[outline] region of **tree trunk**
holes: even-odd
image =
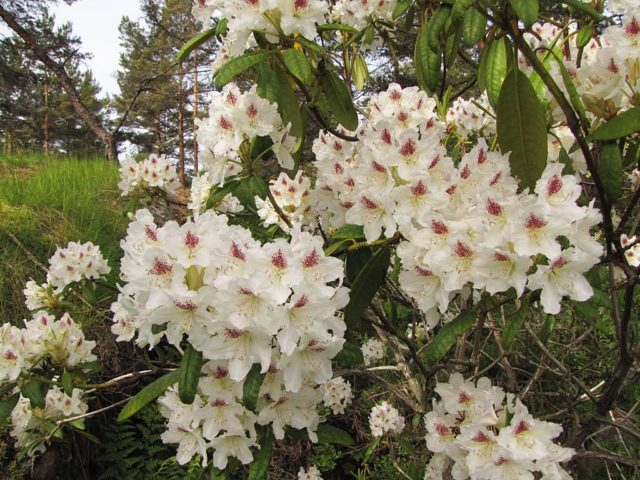
[[[184,187],[185,183],[185,159],[184,136],[184,97],[183,78],[184,74],[182,64],[180,64],[179,69],[178,104],[178,162],[180,182]]]
[[[49,155],[49,113],[48,90],[48,84],[45,79],[44,90],[44,103],[45,113],[43,125],[43,137],[44,135],[43,143],[45,157]]]
[[[14,16],[0,5],[0,16],[6,23],[26,44],[40,61],[57,76],[63,88],[67,94],[72,105],[77,114],[83,121],[93,132],[103,145],[106,158],[112,161],[117,161],[117,147],[112,134],[100,124],[99,120],[89,111],[82,101],[75,88],[72,80],[67,73],[64,67],[50,57],[47,50],[38,45],[36,41],[29,31],[22,27]]]

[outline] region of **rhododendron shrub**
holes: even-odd
[[[329,466],[306,459],[285,467],[293,479],[370,475],[378,454],[404,478],[446,479],[566,479],[577,473],[581,457],[602,458],[619,465],[638,466],[622,449],[612,454],[593,441],[602,427],[638,439],[626,422],[637,408],[625,398],[638,362],[638,344],[633,332],[640,251],[638,239],[640,96],[640,9],[635,1],[560,2],[551,9],[536,0],[383,1],[199,0],[192,11],[206,30],[181,50],[180,61],[206,40],[216,44],[217,54],[212,66],[215,88],[206,115],[196,122],[202,172],[192,178],[186,217],[163,222],[145,208],[131,213],[119,273],[109,302],[110,329],[118,342],[133,343],[150,368],[94,384],[86,382],[95,347],[74,321],[73,303],[110,272],[96,245],[71,243],[53,255],[45,284],[30,280],[25,287],[26,304],[34,316],[21,327],[5,324],[0,330],[0,393],[18,446],[36,455],[59,433],[120,404],[90,410],[96,389],[113,389],[137,376],[150,377],[118,413],[122,422],[155,401],[167,426],[160,439],[175,448],[176,461],[222,479],[223,474],[265,478],[280,445],[291,440],[339,445],[346,464]],[[125,161],[120,168],[122,195],[176,190],[176,174],[168,157],[152,155],[140,163]],[[389,53],[395,81],[373,91],[368,73]],[[411,470],[398,459],[408,449],[417,468]],[[408,37],[413,57],[398,46]],[[563,22],[546,20],[562,14]]]

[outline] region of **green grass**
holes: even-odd
[[[14,235],[40,262],[46,265],[57,245],[65,246],[68,241],[92,242],[99,246],[112,267],[113,274],[117,273],[120,254],[119,241],[125,234],[127,220],[122,213],[122,204],[117,186],[118,178],[117,166],[100,158],[89,158],[83,159],[25,154],[0,158],[0,272],[0,324],[9,321],[17,324],[27,313],[23,303],[22,290],[25,282],[31,277],[38,281],[44,281],[44,274],[25,253],[16,246],[8,234]]]

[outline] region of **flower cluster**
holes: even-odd
[[[314,39],[316,35],[316,25],[326,24],[326,16],[329,10],[328,2],[320,0],[256,0],[239,2],[231,0],[204,0],[196,3],[194,10],[194,16],[208,25],[212,16],[217,16],[226,19],[228,31],[225,36],[221,47],[222,53],[230,58],[240,55],[248,48],[255,46],[255,41],[252,35],[254,31],[262,33],[269,42],[278,43],[281,36],[300,35],[310,40]]]
[[[561,447],[552,441],[563,431],[560,425],[538,420],[531,416],[525,406],[511,394],[507,394],[500,388],[492,385],[488,378],[480,378],[476,383],[465,381],[461,374],[452,374],[447,383],[437,383],[436,391],[442,400],[434,402],[434,409],[425,415],[427,449],[436,454],[426,468],[431,474],[430,479],[441,478],[444,471],[452,467],[453,478],[461,480],[481,480],[497,478],[529,480],[533,478],[532,472],[540,472],[544,478],[562,480],[571,478],[558,463],[570,460],[574,452],[570,449]]]
[[[365,366],[368,366],[375,362],[384,358],[384,345],[381,341],[374,338],[371,338],[362,345],[361,349],[363,356]]]
[[[73,388],[71,397],[64,393],[59,387],[54,385],[48,391],[45,397],[45,409],[32,408],[29,400],[21,395],[16,406],[13,410],[11,416],[12,427],[10,434],[16,441],[17,446],[25,449],[29,455],[44,452],[45,448],[44,442],[57,427],[54,422],[70,417],[87,413],[88,407],[82,396],[82,390]]]
[[[467,284],[493,294],[513,288],[520,296],[527,285],[530,290],[542,289],[541,302],[546,313],[558,313],[562,297],[567,296],[582,302],[592,295],[592,289],[582,274],[599,261],[602,248],[589,231],[600,221],[600,213],[592,206],[578,206],[581,189],[576,176],[562,175],[563,164],[549,163],[533,192],[517,193],[517,182],[511,175],[507,156],[490,150],[483,138],[462,156],[456,166],[441,143],[443,124],[434,116],[435,101],[413,88],[404,89],[392,84],[387,91],[371,99],[369,121],[359,130],[359,141],[353,146],[322,134],[314,145],[319,170],[318,195],[319,208],[339,212],[329,219],[335,224],[346,222],[363,225],[367,241],[377,240],[383,232],[388,238],[399,230],[406,240],[397,249],[404,269],[400,274],[400,284],[416,301],[434,325],[439,318],[435,309],[446,312],[451,298]],[[533,274],[534,258],[539,264]]]
[[[269,181],[269,188],[276,203],[293,226],[298,228],[310,225],[313,219],[310,197],[311,182],[309,178],[305,176],[299,171],[292,180],[286,173],[282,172],[277,179]],[[258,209],[257,214],[263,221],[264,226],[277,225],[286,232],[289,232],[289,227],[275,209],[269,199],[264,200],[256,195],[255,202]]]
[[[190,190],[190,200],[187,207],[192,211],[193,215],[196,217],[204,210],[211,193],[212,188],[214,188],[214,184],[209,179],[207,173],[193,178]],[[213,206],[214,210],[223,213],[235,214],[243,211],[244,207],[237,198],[229,193],[222,198],[218,204]]]
[[[148,158],[140,162],[129,159],[121,163],[120,170],[120,181],[118,185],[121,191],[122,196],[128,195],[133,191],[139,188],[144,189],[151,187],[159,188],[169,192],[174,191],[178,185],[176,169],[164,155],[151,154]]]
[[[348,290],[342,286],[343,262],[323,255],[323,239],[298,230],[291,231],[291,241],[280,239],[262,245],[252,238],[248,230],[227,223],[227,218],[208,211],[182,225],[169,221],[159,229],[148,210],[140,210],[136,214],[123,243],[122,278],[126,281],[119,299],[111,308],[115,312],[113,330],[120,340],[130,340],[137,334],[136,342],[142,346],[155,346],[163,336],[171,345],[180,346],[184,335],[208,362],[200,381],[197,400],[192,405],[181,405],[175,393],[170,392],[162,399],[170,423],[163,440],[180,444],[178,458],[182,463],[198,452],[206,463],[206,448],[214,448],[213,462],[219,468],[224,468],[228,456],[234,456],[246,463],[252,459],[249,448],[255,445],[255,423],[272,426],[276,439],[283,438],[285,425],[306,429],[313,440],[319,419],[315,408],[323,399],[318,387],[333,378],[331,360],[342,348],[345,325],[337,311],[348,302]],[[244,382],[255,363],[265,376],[259,393],[256,414],[241,403]]]
[[[467,99],[460,97],[454,100],[447,113],[447,123],[451,126],[464,138],[466,138],[473,134],[478,134],[484,136],[488,136],[495,135],[496,129],[495,115],[491,115],[492,109],[485,92],[478,98],[471,98]]]
[[[54,308],[62,297],[62,292],[67,285],[87,279],[96,279],[110,272],[110,268],[101,253],[99,247],[90,242],[82,244],[71,241],[65,248],[58,247],[55,253],[49,260],[49,267],[47,275],[47,283],[39,284],[33,280],[27,282],[23,291],[27,308],[32,311],[44,308]]]
[[[93,341],[87,341],[81,329],[67,313],[58,320],[43,310],[33,315],[32,319],[25,322],[25,328],[19,328],[8,323],[3,324],[0,328],[0,384],[16,381],[19,376],[34,367],[48,360],[58,367],[71,367],[84,363],[93,361],[97,358],[91,351],[97,344]]]
[[[343,414],[347,406],[352,402],[353,396],[351,386],[351,384],[342,377],[337,377],[332,379],[323,385],[323,402],[325,406],[331,409],[334,414]]]
[[[225,86],[221,92],[215,92],[209,107],[209,117],[196,121],[197,129],[196,138],[201,149],[201,161],[207,172],[208,182],[214,185],[223,184],[225,179],[242,171],[242,161],[251,155],[251,141],[258,137],[269,137],[273,144],[270,148],[282,167],[290,169],[295,165],[291,155],[296,147],[297,140],[289,134],[290,125],[284,126],[276,105],[261,97],[256,92],[255,86],[243,94],[235,84],[231,83]],[[267,152],[257,152],[261,155]]]
[[[333,11],[333,16],[340,22],[361,29],[365,27],[373,21],[377,20],[388,21],[392,20],[392,13],[397,4],[397,0],[339,0],[335,5]]]
[[[381,437],[387,432],[395,434],[401,433],[405,425],[405,420],[399,413],[397,409],[392,406],[385,401],[373,407],[370,413],[369,420],[370,429],[373,437]]]
[[[297,476],[298,480],[323,480],[320,472],[318,468],[313,465],[306,471],[302,466],[300,469]]]

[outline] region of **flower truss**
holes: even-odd
[[[213,448],[213,463],[218,468],[224,468],[230,455],[247,464],[252,458],[250,448],[256,446],[256,425],[271,425],[276,439],[283,439],[285,426],[306,430],[312,440],[319,421],[316,407],[323,399],[322,391],[316,388],[332,379],[331,359],[342,349],[345,325],[337,311],[347,304],[348,290],[341,286],[344,266],[340,260],[324,256],[321,238],[294,229],[290,241],[280,239],[260,245],[244,227],[227,224],[227,217],[208,211],[181,225],[171,221],[158,228],[147,210],[139,210],[123,243],[122,279],[126,282],[118,301],[111,307],[115,313],[113,331],[121,341],[135,340],[139,345],[153,347],[164,337],[172,345],[180,347],[184,337],[206,360],[195,401],[190,406],[181,403],[175,389],[169,391],[160,401],[169,422],[163,441],[178,444],[178,460],[183,464],[198,452],[206,464],[208,448]],[[242,404],[243,385],[255,363],[264,378],[258,397],[256,412]]]
[[[436,389],[441,401],[434,401],[434,409],[425,415],[427,449],[435,454],[427,466],[425,480],[442,479],[444,471],[450,468],[454,480],[488,480],[492,479],[511,480],[534,480],[533,472],[540,472],[543,478],[549,480],[564,480],[572,478],[559,464],[570,459],[574,453],[572,449],[560,447],[552,441],[562,432],[562,426],[538,420],[531,416],[525,406],[511,394],[506,394],[500,387],[492,386],[491,381],[485,377],[478,379],[477,383],[466,380],[458,373],[452,375],[447,383],[437,383]]]
[[[343,377],[336,377],[327,382],[323,386],[323,401],[324,405],[332,410],[333,414],[343,414],[347,406],[352,403],[353,395],[350,382],[345,381]]]
[[[359,130],[359,141],[354,145],[322,133],[314,144],[319,174],[316,190],[317,207],[334,227],[349,223],[363,225],[367,241],[375,241],[384,233],[388,238],[398,231],[406,238],[397,249],[403,266],[399,283],[415,300],[430,320],[431,328],[440,320],[435,311],[446,312],[451,298],[467,284],[491,294],[513,289],[521,296],[526,286],[531,290],[542,289],[541,301],[546,313],[558,313],[561,299],[566,296],[581,301],[591,297],[592,291],[583,274],[599,261],[603,249],[589,231],[602,219],[593,205],[578,206],[581,188],[575,175],[562,175],[563,163],[549,163],[533,192],[517,193],[517,182],[511,175],[507,156],[490,150],[482,137],[455,163],[441,143],[446,126],[437,118],[434,100],[415,88],[403,89],[393,83],[388,90],[371,99],[368,120]]]
[[[26,307],[33,311],[43,308],[53,308],[63,297],[63,291],[68,285],[85,280],[95,280],[110,272],[110,268],[100,251],[100,247],[88,242],[83,244],[71,242],[64,248],[57,247],[55,254],[49,259],[49,267],[47,275],[47,282],[41,285],[33,280],[27,282],[24,290]]]
[[[314,218],[312,214],[312,206],[310,200],[311,183],[309,178],[304,176],[300,170],[292,180],[286,173],[282,172],[277,179],[270,182],[269,188],[274,199],[284,215],[292,225],[300,227],[312,225]],[[258,216],[264,221],[263,225],[267,227],[270,225],[277,225],[286,232],[289,232],[290,228],[268,199],[264,200],[256,195],[255,200]]]
[[[121,191],[122,196],[128,195],[135,190],[143,190],[147,188],[159,188],[169,192],[173,191],[178,187],[177,174],[176,169],[164,155],[158,155],[152,154],[140,163],[130,159],[123,162],[120,167],[120,181],[118,185]]]
[[[196,137],[202,152],[201,160],[209,182],[214,185],[224,184],[225,178],[242,173],[242,161],[250,161],[252,141],[260,137],[268,137],[273,144],[268,148],[275,154],[282,168],[293,168],[294,162],[291,155],[296,149],[297,139],[289,134],[290,125],[284,125],[276,105],[261,97],[256,92],[255,86],[248,91],[243,93],[234,83],[225,86],[221,92],[216,92],[209,106],[209,117],[196,121],[197,128]],[[263,156],[268,150],[257,153]]]
[[[385,401],[373,407],[370,413],[369,420],[369,424],[371,431],[373,437],[380,437],[387,433],[397,434],[401,433],[405,425],[405,421],[396,408],[395,408]]]
[[[302,466],[298,473],[297,480],[322,480],[321,474],[318,468],[312,465],[306,471]]]

